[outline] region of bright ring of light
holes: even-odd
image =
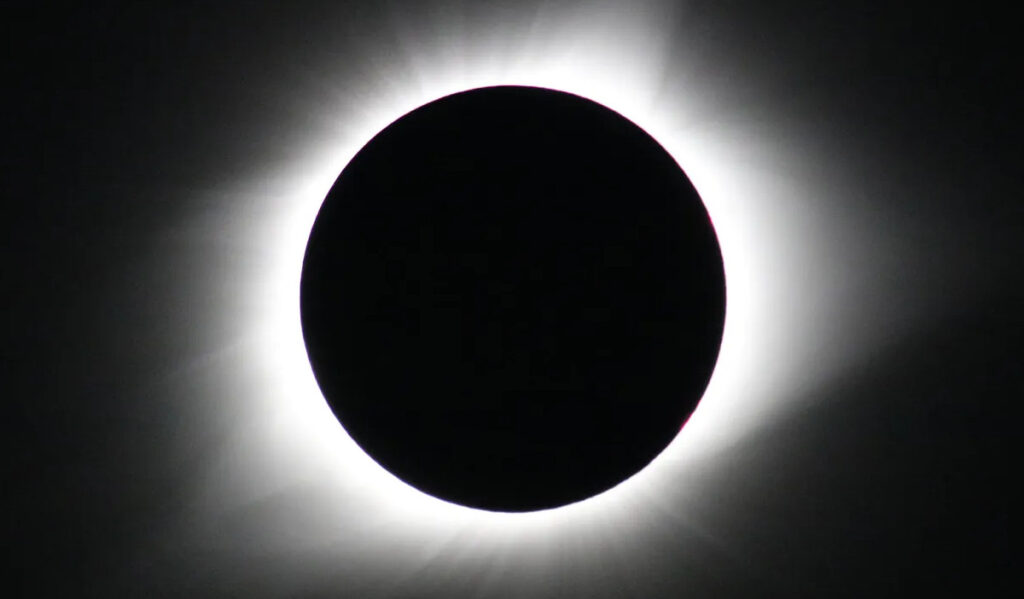
[[[657,94],[663,67],[657,60],[660,23],[610,35],[605,31],[619,15],[603,15],[572,23],[577,36],[537,35],[510,60],[495,49],[480,48],[452,60],[448,46],[424,44],[413,59],[418,76],[409,79],[403,89],[374,94],[338,123],[339,134],[323,146],[312,145],[285,173],[287,191],[268,200],[271,204],[266,233],[268,260],[250,282],[250,296],[262,299],[242,317],[251,324],[262,379],[255,408],[269,453],[297,455],[312,469],[298,475],[279,465],[265,465],[251,476],[279,482],[298,476],[334,477],[340,495],[361,497],[384,521],[401,521],[407,529],[472,526],[486,535],[530,534],[533,530],[554,531],[599,520],[613,523],[635,503],[685,476],[685,466],[722,452],[761,416],[772,410],[795,384],[802,351],[811,344],[798,334],[780,332],[800,314],[800,306],[779,310],[781,290],[790,285],[797,289],[817,265],[797,256],[824,256],[826,252],[810,235],[807,221],[784,221],[786,194],[791,190],[743,158],[748,151],[730,130],[702,122],[688,103],[702,92],[695,86],[690,97],[666,98]],[[449,504],[409,487],[378,466],[345,434],[320,394],[307,359],[301,333],[299,289],[303,253],[315,216],[328,190],[349,159],[380,130],[410,110],[451,93],[493,85],[525,85],[566,91],[601,103],[637,124],[667,149],[695,185],[716,228],[725,268],[729,300],[719,361],[706,393],[681,435],[648,468],[608,492],[582,502],[549,511],[520,514],[495,514]]]

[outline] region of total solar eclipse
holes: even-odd
[[[456,504],[493,511],[518,512],[552,508],[579,501],[614,487],[648,465],[676,436],[700,400],[717,360],[725,316],[725,283],[722,259],[714,229],[698,193],[674,159],[647,133],[614,111],[579,96],[542,88],[503,86],[469,90],[428,103],[393,122],[363,147],[345,167],[324,200],[311,231],[303,262],[300,295],[302,330],[310,363],[323,395],[346,432],[381,466],[416,489]]]

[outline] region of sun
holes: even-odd
[[[809,295],[815,274],[826,269],[833,251],[815,228],[817,222],[792,200],[808,191],[778,176],[766,159],[795,163],[810,160],[795,147],[780,147],[757,127],[736,127],[708,117],[715,85],[693,77],[681,93],[664,93],[665,73],[682,69],[666,62],[673,21],[655,11],[581,5],[548,11],[543,19],[507,24],[489,31],[463,29],[439,16],[440,35],[423,38],[419,22],[394,26],[404,46],[387,54],[370,44],[362,52],[376,57],[374,70],[325,83],[336,92],[309,104],[308,109],[323,125],[321,134],[291,152],[266,179],[272,184],[246,196],[258,198],[237,235],[259,249],[259,266],[245,271],[233,284],[246,302],[224,301],[217,318],[238,323],[249,332],[239,347],[251,367],[225,376],[225,384],[249,390],[244,416],[250,435],[240,476],[222,502],[243,502],[315,481],[317,501],[333,506],[360,505],[366,521],[383,522],[424,539],[443,531],[472,529],[477,542],[501,543],[510,538],[546,538],[582,528],[618,531],[630,525],[629,514],[667,489],[687,486],[690,471],[708,467],[762,420],[784,406],[805,377],[801,363],[814,349],[812,335],[791,326],[804,316]],[[350,159],[383,128],[417,107],[458,92],[485,87],[513,85],[544,88],[577,95],[607,107],[633,122],[663,146],[687,175],[703,201],[718,236],[729,297],[717,367],[697,409],[675,441],[644,470],[610,490],[589,499],[555,509],[523,513],[494,513],[450,504],[409,487],[379,466],[352,441],[333,415],[315,381],[303,343],[299,299],[303,254],[317,213],[333,183]],[[339,507],[328,510],[343,521],[353,513]]]

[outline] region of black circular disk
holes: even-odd
[[[384,129],[353,158],[331,189],[315,221],[305,255],[301,285],[302,327],[310,361],[322,392],[347,432],[380,465],[412,486],[450,502],[495,511],[529,511],[569,504],[607,490],[642,469],[671,442],[700,400],[716,361],[724,322],[725,290],[722,260],[712,225],[696,190],[668,153],[643,130],[604,106],[568,93],[530,87],[491,87],[451,95],[414,110]]]

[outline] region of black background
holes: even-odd
[[[382,14],[374,3],[236,8],[233,4],[21,6],[4,3],[2,219],[2,381],[6,454],[3,531],[13,596],[79,595],[306,596],[475,596],[476,586],[458,574],[427,566],[385,591],[352,575],[304,580],[303,556],[198,553],[168,540],[161,552],[147,553],[150,540],[190,506],[185,489],[224,425],[190,415],[159,383],[192,357],[194,331],[221,326],[197,316],[210,293],[197,291],[194,306],[163,299],[181,296],[192,267],[178,260],[156,260],[180,220],[209,206],[183,200],[193,191],[251,175],[253,166],[287,156],[314,129],[309,116],[286,102],[282,88],[302,96],[293,73],[330,59],[343,71],[363,59],[353,40]],[[878,347],[870,359],[817,393],[820,400],[765,426],[733,452],[729,466],[706,476],[718,495],[717,511],[693,515],[715,542],[695,545],[687,526],[660,520],[657,542],[622,547],[648,561],[626,587],[608,572],[566,573],[566,581],[595,578],[607,596],[902,596],[918,590],[995,594],[1011,588],[1010,487],[1016,475],[1014,406],[1022,395],[1021,338],[1024,300],[1019,68],[1014,60],[1018,37],[1008,14],[978,4],[957,7],[848,3],[693,3],[683,6],[672,60],[692,62],[688,44],[700,37],[700,68],[736,82],[719,104],[769,118],[780,131],[799,128],[827,149],[842,148],[853,177],[836,181],[837,194],[852,184],[896,193],[851,195],[898,230],[905,245],[933,258],[928,273],[908,272],[884,285],[920,286],[927,294],[955,296],[951,306],[931,313],[928,329]],[[571,583],[550,583],[560,596],[585,595]],[[415,10],[396,2],[387,11]]]

